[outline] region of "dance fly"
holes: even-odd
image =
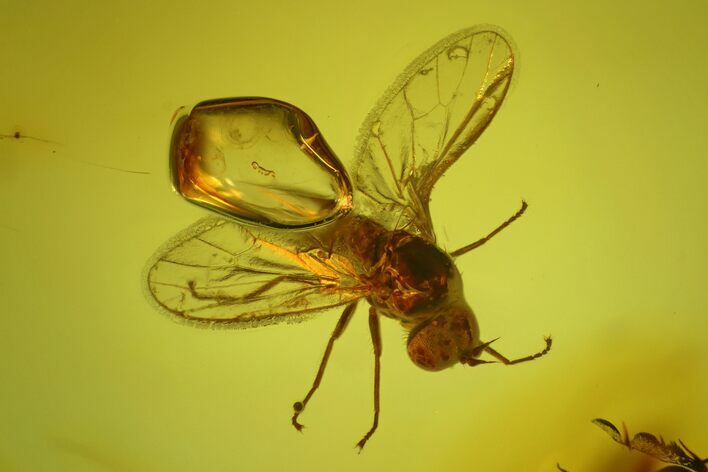
[[[477,140],[499,110],[512,80],[515,56],[511,43],[498,28],[473,27],[446,37],[415,59],[394,82],[365,119],[357,142],[351,177],[307,114],[291,104],[269,98],[247,97],[211,100],[178,110],[173,118],[170,162],[173,188],[187,200],[214,212],[168,241],[149,262],[145,275],[147,290],[160,309],[180,319],[202,325],[241,328],[302,321],[318,313],[340,307],[343,311],[330,337],[313,384],[302,400],[295,403],[292,424],[301,431],[300,417],[319,386],[334,345],[345,330],[359,302],[369,303],[368,320],[374,351],[374,423],[357,444],[361,449],[378,427],[381,343],[379,321],[381,316],[397,320],[408,333],[407,350],[413,364],[434,372],[460,363],[471,366],[493,362],[515,364],[541,357],[551,349],[550,336],[538,353],[510,360],[481,339],[478,323],[464,296],[461,278],[453,260],[487,242],[523,214],[527,207],[524,201],[518,211],[483,238],[449,253],[437,247],[429,206],[431,191],[440,177]],[[479,358],[484,352],[494,360]]]

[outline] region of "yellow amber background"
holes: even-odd
[[[341,2],[62,2],[2,1],[0,19],[0,132],[48,139],[0,139],[0,216],[2,341],[0,345],[0,469],[9,471],[406,470],[553,471],[557,462],[570,471],[625,470],[633,458],[590,422],[595,417],[684,441],[701,455],[708,456],[707,361],[708,166],[706,136],[708,6],[705,2],[569,1]],[[483,137],[437,186],[432,207],[441,246],[451,250],[477,239],[515,211],[523,197],[531,204],[527,215],[491,243],[459,260],[468,298],[486,338],[501,337],[494,347],[511,357],[540,349],[544,333],[556,340],[549,356],[528,365],[460,367],[436,374],[417,369],[406,357],[401,329],[389,319],[382,322],[384,348],[381,427],[360,456],[352,447],[370,425],[373,362],[363,307],[337,346],[323,385],[301,418],[308,428],[300,435],[290,425],[291,406],[309,386],[337,314],[327,313],[305,324],[275,326],[248,331],[209,331],[173,323],[148,304],[141,289],[141,270],[156,247],[206,213],[170,192],[167,165],[169,120],[177,106],[225,96],[264,95],[294,103],[313,118],[334,150],[348,164],[360,122],[387,86],[415,55],[451,32],[478,23],[498,24],[510,33],[521,53],[517,77],[503,108]]]

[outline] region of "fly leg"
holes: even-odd
[[[370,306],[369,315],[369,325],[372,342],[374,350],[375,367],[374,374],[374,417],[372,427],[356,445],[360,452],[368,440],[377,429],[380,409],[380,359],[382,351],[382,346],[380,334],[380,329],[379,318],[374,308]]]
[[[508,226],[522,215],[526,210],[528,206],[526,202],[522,201],[521,208],[517,212],[486,236],[468,245],[458,249],[450,253],[451,257],[455,258],[468,252],[482,245],[488,241],[502,230]]]
[[[293,404],[294,413],[292,420],[293,426],[300,432],[304,426],[297,421],[298,417],[304,410],[307,404],[321,383],[322,378],[334,344],[335,340],[339,338],[346,328],[357,306],[357,302],[355,301],[346,306],[335,328],[330,337],[313,384],[303,400]]]
[[[546,345],[543,350],[531,355],[516,359],[512,360],[507,358],[492,348],[488,344],[484,347],[484,351],[494,357],[502,363],[506,365],[511,365],[533,360],[543,356],[549,352],[551,348],[552,342],[552,338],[548,336],[544,338]]]

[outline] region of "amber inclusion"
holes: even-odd
[[[199,103],[190,110],[179,110],[173,127],[170,157],[173,186],[178,193],[191,202],[245,222],[284,228],[311,227],[331,221],[348,212],[352,205],[352,187],[344,167],[329,147],[312,119],[300,109],[287,103],[271,99],[247,97],[213,100]]]

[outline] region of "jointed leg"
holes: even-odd
[[[461,248],[450,253],[450,255],[454,258],[464,254],[482,245],[488,241],[502,230],[508,226],[517,219],[524,213],[528,206],[526,202],[522,200],[522,206],[516,213],[486,236],[481,239]]]
[[[550,351],[552,343],[552,340],[550,336],[544,338],[546,345],[543,350],[531,355],[524,357],[512,360],[510,360],[492,348],[488,345],[484,346],[484,351],[488,353],[494,357],[502,363],[506,365],[511,365],[533,360],[538,358],[544,355]]]
[[[369,325],[372,342],[374,349],[375,362],[374,379],[374,417],[372,427],[357,444],[357,448],[361,451],[368,440],[373,434],[377,428],[380,408],[379,394],[380,390],[380,359],[382,351],[382,345],[380,335],[379,319],[375,310],[372,306],[369,311]]]
[[[334,344],[335,340],[339,338],[344,331],[356,308],[357,302],[355,301],[346,306],[333,332],[330,337],[313,384],[303,400],[294,404],[294,414],[292,418],[292,425],[300,432],[305,425],[298,423],[297,419],[302,412],[312,396],[319,386],[321,381]]]

